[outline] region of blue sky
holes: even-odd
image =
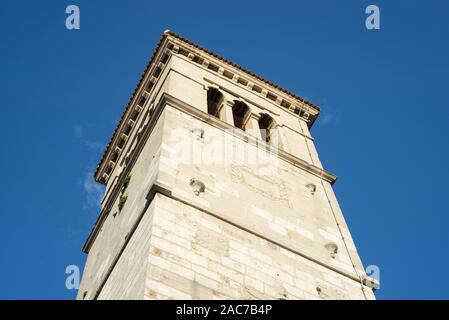
[[[449,5],[448,1],[221,1],[100,1],[42,1],[6,0],[0,5],[0,133],[4,146],[0,159],[0,174],[3,181],[0,185],[0,298],[73,299],[76,293],[65,288],[65,267],[72,264],[83,266],[86,257],[81,248],[98,214],[97,201],[103,189],[91,181],[91,174],[163,30],[170,29],[202,45],[321,106],[323,114],[312,130],[324,167],[339,176],[335,190],[364,264],[377,264],[381,270],[381,289],[376,293],[379,299],[449,298],[449,281],[445,274],[449,264],[448,155],[447,126],[449,115],[449,94],[447,77],[449,73],[448,19]],[[381,30],[369,31],[365,28],[365,7],[373,2],[381,9]],[[70,31],[65,28],[65,7],[70,4],[77,4],[81,11],[81,30]]]

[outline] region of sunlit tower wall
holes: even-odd
[[[162,36],[119,122],[95,172],[96,181],[106,186],[99,216],[83,248],[88,255],[77,299],[374,299],[373,284],[367,277],[332,188],[337,176],[322,168],[310,129],[320,113],[319,107],[280,87],[170,31],[165,31]]]

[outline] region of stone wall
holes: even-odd
[[[269,161],[255,162],[209,163],[198,155],[209,154],[208,148],[223,145],[222,140],[230,140],[233,148],[244,154],[260,153],[260,146],[248,144],[245,139],[232,136],[228,131],[217,129],[204,122],[196,123],[194,117],[167,105],[165,114],[166,120],[161,151],[159,182],[167,187],[173,196],[222,218],[241,227],[302,254],[325,265],[357,278],[364,274],[364,269],[330,184],[316,175],[301,169],[281,158],[265,156]],[[194,196],[189,183],[192,178],[198,179],[205,183],[206,187],[204,194],[200,197]],[[189,144],[195,146],[191,156],[199,157],[196,163],[186,162],[180,154],[180,149]],[[199,125],[204,129],[203,141],[195,142],[190,131]],[[326,247],[330,242],[338,246],[338,254],[332,257]],[[179,131],[187,133],[180,139]],[[309,189],[310,184],[315,188],[313,192]],[[225,147],[218,147],[216,152]]]
[[[319,265],[287,249],[198,209],[158,193],[156,198],[145,290],[145,299],[365,299],[360,283]],[[363,288],[368,299],[374,298],[371,289]]]
[[[152,232],[152,223],[153,219],[155,202],[152,202],[150,207],[146,211],[139,224],[130,239],[103,287],[97,299],[124,299],[128,300],[137,299],[141,300],[144,295],[145,286],[147,274],[146,273],[148,262],[148,254],[150,250],[150,243]]]
[[[173,54],[166,63],[133,128],[110,176],[102,205],[104,220],[95,226],[78,299],[196,298],[243,298],[300,299],[316,298],[355,299],[374,298],[372,291],[359,283],[364,269],[329,181],[324,178],[321,164],[306,122],[292,113],[231,80],[195,64],[186,57]],[[206,89],[211,85],[219,87],[228,101],[243,98],[255,115],[267,113],[278,123],[282,154],[275,148],[270,148],[242,131],[234,130],[230,124],[207,114]],[[229,155],[237,150],[237,154],[258,154],[264,161],[251,162],[249,158],[229,160]],[[207,186],[199,196],[195,196],[190,183],[193,178],[199,180]],[[121,191],[119,183],[127,175],[132,176],[128,189]],[[192,148],[187,162],[180,154],[180,148]],[[209,162],[203,157],[213,155],[222,152],[217,162]],[[118,207],[121,196],[129,197],[121,211]],[[204,133],[202,139],[196,139],[194,131],[200,129]],[[159,192],[155,198],[149,197],[151,190]],[[337,246],[337,252],[329,251],[329,245]],[[223,147],[225,141],[231,142],[231,147]]]

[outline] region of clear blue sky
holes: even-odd
[[[91,174],[163,30],[169,28],[274,82],[320,105],[323,114],[312,130],[324,166],[339,176],[335,190],[364,264],[380,265],[382,287],[377,293],[377,298],[449,298],[449,281],[446,273],[449,266],[448,143],[449,5],[448,1],[220,1],[41,1],[7,0],[0,3],[0,134],[3,144],[0,160],[0,215],[0,298],[45,298],[72,299],[76,293],[65,288],[65,267],[71,263],[83,267],[86,257],[81,248],[98,214],[96,203],[101,189],[92,182]],[[379,5],[381,12],[381,31],[368,31],[365,27],[365,7],[372,3]],[[81,9],[81,30],[69,32],[65,27],[65,7],[76,3]]]

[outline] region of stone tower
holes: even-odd
[[[367,277],[332,189],[336,176],[323,169],[309,131],[319,114],[319,107],[170,31],[166,31],[162,36],[119,122],[96,170],[95,180],[106,185],[100,214],[83,248],[88,255],[77,299],[374,299],[372,282]]]

